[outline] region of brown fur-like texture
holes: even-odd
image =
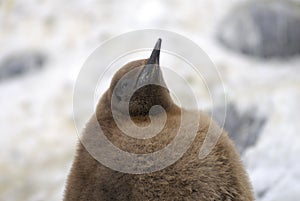
[[[166,200],[175,201],[201,200],[206,201],[250,201],[254,200],[252,189],[245,170],[232,142],[224,131],[206,115],[201,112],[199,122],[199,126],[196,137],[191,145],[181,158],[173,164],[164,169],[155,172],[144,174],[129,174],[115,171],[103,165],[93,158],[83,145],[79,142],[77,153],[68,179],[64,197],[64,201],[111,201],[115,200],[128,201]],[[114,145],[127,152],[136,153],[151,153],[160,150],[170,143],[176,135],[180,124],[182,110],[174,104],[169,96],[168,91],[161,88],[156,90],[155,95],[158,91],[162,96],[146,102],[146,109],[148,109],[159,100],[167,114],[167,120],[165,126],[161,132],[153,138],[145,139],[138,139],[125,135],[120,131],[115,123],[111,113],[111,99],[112,93],[111,89],[115,86],[116,81],[126,72],[140,65],[145,63],[145,60],[140,60],[128,64],[119,71],[114,77],[111,84],[111,88],[104,94],[99,103],[95,115],[89,121],[83,134],[83,139],[97,134],[96,124],[100,123],[102,129],[105,135]],[[223,132],[212,151],[205,159],[199,159],[199,150],[205,138],[210,124],[215,129],[213,130]],[[144,126],[150,123],[149,117],[135,108],[133,110],[132,120],[139,125]],[[161,113],[153,114],[153,118],[163,118]],[[185,135],[188,136],[192,134],[187,128]],[[179,142],[183,143],[186,138],[182,137]],[[199,111],[187,111],[191,114]],[[186,125],[188,128],[194,125]],[[138,96],[143,95],[142,91]],[[122,118],[122,111],[119,116]]]

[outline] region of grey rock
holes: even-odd
[[[31,51],[27,52],[23,52],[15,54],[10,55],[4,58],[0,64],[0,81],[1,81],[12,78],[31,73],[39,70],[44,66],[47,60],[46,56],[43,53],[35,51]]]
[[[231,12],[222,22],[217,32],[217,39],[225,46],[235,51],[245,54],[262,58],[281,57],[286,57],[300,54],[300,4],[286,0],[255,0],[236,6]]]
[[[258,114],[255,109],[252,109],[244,112],[240,112],[235,105],[231,103],[231,104],[227,105],[226,112],[226,116],[224,125],[224,129],[228,132],[229,136],[234,142],[240,154],[243,154],[246,149],[250,147],[255,145],[257,141],[266,122],[266,118]],[[225,111],[225,107],[218,107],[214,112],[213,118],[220,124],[222,123],[222,118]]]

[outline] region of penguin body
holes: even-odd
[[[118,200],[124,201],[159,200],[196,200],[215,201],[219,200],[242,201],[250,201],[254,200],[252,188],[244,168],[232,142],[224,131],[206,115],[200,112],[198,131],[193,141],[185,153],[174,163],[163,169],[149,173],[141,174],[132,174],[119,172],[103,165],[93,158],[81,142],[79,143],[77,152],[66,186],[64,201],[75,201],[79,200],[102,201]],[[99,123],[104,134],[113,145],[126,152],[140,154],[147,154],[161,150],[174,140],[180,126],[181,116],[183,110],[192,117],[194,113],[199,113],[199,111],[187,111],[174,104],[166,88],[152,85],[145,86],[136,91],[130,99],[129,112],[132,121],[139,126],[146,126],[151,123],[149,116],[149,109],[153,106],[158,104],[162,106],[167,115],[167,119],[163,128],[158,134],[151,138],[139,139],[123,134],[116,124],[111,111],[111,105],[116,103],[119,116],[124,122],[129,121],[123,109],[122,102],[125,97],[126,88],[118,92],[118,82],[124,83],[123,77],[132,79],[125,85],[131,88],[133,83],[145,82],[145,77],[149,78],[149,70],[151,70],[150,77],[155,74],[155,79],[159,77],[158,81],[164,86],[163,79],[157,69],[146,69],[147,64],[158,64],[159,53],[155,49],[160,49],[160,40],[158,48],[156,47],[148,60],[140,60],[132,62],[126,65],[117,72],[112,80],[110,87],[102,97],[97,107],[95,115],[89,121],[83,134],[83,138],[91,137],[98,132],[95,125]],[[203,159],[199,159],[199,151],[207,134],[210,125],[215,132],[222,133],[217,143],[208,156]],[[184,146],[187,136],[192,135],[193,120],[185,125],[185,136],[181,137],[178,142]],[[163,121],[164,115],[160,112],[151,114],[152,118],[156,118],[157,122]],[[133,73],[124,76],[129,70]],[[137,169],[142,167],[137,165]]]

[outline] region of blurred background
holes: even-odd
[[[191,39],[205,51],[218,68],[223,80],[228,103],[225,127],[236,144],[248,171],[258,201],[294,201],[300,199],[300,132],[300,1],[272,0],[242,0],[190,0],[186,1],[174,0],[161,1],[157,0],[147,1],[130,0],[126,1],[106,0],[68,0],[63,2],[58,0],[0,0],[0,103],[1,107],[0,118],[0,200],[11,201],[56,201],[62,199],[65,182],[75,152],[77,137],[73,119],[72,96],[76,77],[85,60],[103,41],[120,34],[139,29],[151,28],[164,29],[179,33]],[[225,107],[219,107],[216,112],[221,114]],[[209,113],[211,109],[208,105],[205,111]],[[215,87],[211,93],[219,93]],[[214,78],[209,83],[214,84]]]

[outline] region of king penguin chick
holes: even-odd
[[[190,111],[190,113],[196,112],[200,116],[195,138],[186,151],[177,161],[162,169],[148,173],[132,174],[114,170],[98,162],[87,150],[82,141],[78,145],[77,153],[68,178],[63,201],[129,201],[166,200],[175,201],[190,200],[213,201],[250,201],[254,200],[251,184],[238,154],[227,133],[220,128],[206,115],[198,111]],[[149,59],[139,60],[131,62],[122,67],[114,76],[109,89],[104,93],[97,106],[95,114],[87,124],[82,136],[87,138],[97,134],[96,124],[100,125],[104,135],[113,145],[126,152],[138,154],[146,154],[156,152],[162,149],[174,140],[179,128],[183,109],[177,106],[172,100],[163,78],[159,63],[161,40],[159,38]],[[114,108],[117,116],[126,124],[129,120],[140,126],[148,126],[153,119],[160,121],[166,113],[166,120],[163,129],[156,135],[150,138],[137,138],[124,134],[118,127],[114,119],[112,108]],[[221,133],[220,137],[211,152],[203,159],[199,159],[199,150],[209,129],[209,125],[213,126],[213,131]],[[164,109],[151,112],[151,108],[156,105],[160,106]],[[186,128],[183,135],[188,136],[193,132]],[[179,146],[184,144],[185,136],[178,142]],[[160,85],[150,84],[154,82]],[[105,153],[110,158],[109,153]],[[137,165],[137,169],[142,166]],[[129,96],[133,91],[133,95]]]

